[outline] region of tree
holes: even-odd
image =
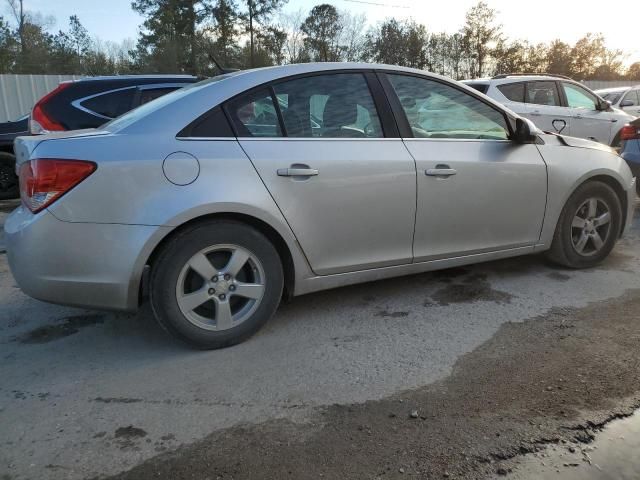
[[[18,43],[8,24],[1,15],[0,17],[0,74],[9,73],[14,68],[16,60]]]
[[[626,75],[626,77],[630,80],[640,80],[640,62],[636,62],[632,64],[631,64],[627,70]]]
[[[593,35],[589,33],[582,38],[579,39],[571,50],[572,63],[571,76],[578,80],[584,80],[592,77],[595,70],[599,64],[599,60],[605,53],[604,38],[600,35]]]
[[[213,46],[215,54],[224,67],[229,66],[237,56],[238,45],[236,41],[237,35],[237,23],[239,18],[239,14],[237,4],[232,0],[218,0],[211,8],[213,23],[211,30],[215,38]]]
[[[571,76],[572,72],[572,59],[571,46],[559,40],[553,40],[549,46],[547,54],[547,72],[553,74]]]
[[[341,34],[340,41],[344,61],[350,62],[361,61],[365,55],[366,47],[366,38],[364,31],[366,24],[366,18],[364,14],[358,15],[352,15],[347,12],[339,12],[341,26],[340,29]]]
[[[143,24],[144,29],[141,33],[136,50],[136,59],[139,64],[151,66],[152,71],[165,73],[172,72],[180,72],[198,74],[199,37],[197,30],[198,25],[205,19],[209,11],[208,6],[208,0],[134,0],[131,7],[146,18]]]
[[[376,62],[419,68],[427,67],[427,43],[428,37],[425,26],[412,21],[401,22],[396,19],[388,19],[367,34],[367,42],[368,56]]]
[[[245,30],[249,35],[250,58],[249,67],[254,67],[256,63],[255,60],[255,42],[258,30],[264,27],[274,13],[278,10],[285,4],[287,0],[242,0],[246,7],[246,13],[241,18],[245,26]]]
[[[469,56],[472,61],[472,69],[471,74],[475,77],[482,77],[485,72],[486,65],[491,55],[492,48],[492,44],[500,40],[502,36],[502,26],[495,24],[496,18],[496,11],[490,8],[484,1],[480,1],[466,13],[466,21],[462,32]]]
[[[329,4],[322,4],[314,7],[301,26],[301,30],[306,36],[304,40],[305,45],[311,53],[313,60],[326,62],[331,61],[338,61],[340,57],[340,48],[338,40],[342,27],[339,14],[334,6]]]

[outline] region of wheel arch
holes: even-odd
[[[573,187],[565,199],[563,205],[563,209],[569,199],[577,189],[588,183],[597,181],[605,184],[612,188],[619,200],[621,205],[621,228],[618,235],[620,236],[625,229],[626,223],[626,217],[625,213],[628,207],[628,199],[621,181],[613,175],[603,172],[594,172],[594,174],[585,178],[580,179]],[[560,216],[556,221],[556,229],[557,227],[557,223],[560,219]]]
[[[284,285],[283,298],[288,299],[293,296],[295,288],[295,264],[291,250],[287,242],[277,229],[265,221],[249,214],[234,212],[216,212],[195,217],[177,226],[171,230],[155,245],[145,261],[144,270],[139,282],[138,291],[138,306],[148,295],[148,276],[155,262],[167,243],[176,235],[185,230],[199,224],[214,220],[228,220],[243,223],[252,227],[264,234],[275,247],[282,263],[284,276]]]

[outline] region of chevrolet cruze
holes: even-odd
[[[602,261],[631,222],[635,200],[635,180],[626,162],[608,147],[585,140],[542,133],[535,126],[479,92],[447,78],[407,68],[365,64],[323,63],[294,65],[237,72],[210,79],[170,93],[96,129],[19,138],[16,142],[22,204],[5,222],[9,264],[18,283],[25,293],[44,301],[100,309],[135,310],[148,297],[158,322],[174,335],[200,348],[218,348],[238,343],[256,332],[275,312],[282,298],[362,282],[543,251],[558,264],[575,268],[591,267]]]

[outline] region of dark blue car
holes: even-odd
[[[626,161],[630,167],[634,175],[638,180],[636,187],[639,196],[640,194],[640,117],[621,129],[621,147],[620,154]]]

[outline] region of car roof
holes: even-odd
[[[179,74],[175,75],[165,74],[155,74],[151,75],[119,75],[105,76],[85,77],[70,81],[75,82],[88,82],[103,81],[126,80],[197,80],[198,77],[191,75],[185,75]]]

